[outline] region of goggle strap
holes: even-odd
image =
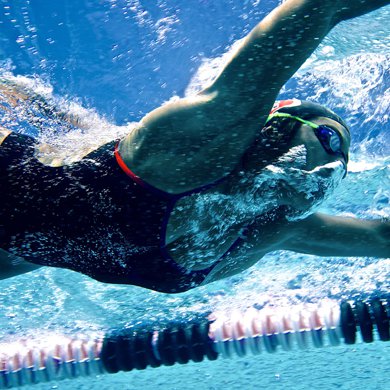
[[[272,119],[275,117],[283,118],[291,118],[309,126],[310,127],[316,130],[321,126],[314,123],[293,115],[286,113],[278,112],[276,112],[268,116],[266,123],[267,123]],[[346,155],[342,152],[341,153],[345,161],[349,161]],[[342,162],[345,166],[345,173],[344,178],[347,174],[347,168],[346,163]]]
[[[276,112],[276,113],[269,115],[266,122],[267,123],[272,119],[275,117],[277,117],[282,118],[282,117],[286,118],[290,118],[298,121],[309,126],[310,127],[314,129],[318,129],[320,126],[310,121],[308,121],[299,117],[291,115],[291,114],[279,112]]]

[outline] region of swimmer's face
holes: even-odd
[[[348,130],[334,120],[324,117],[310,118],[310,122],[328,127],[340,135],[339,144],[339,148],[335,148],[336,153],[327,151],[317,136],[314,128],[307,124],[300,125],[289,145],[289,151],[281,156],[276,160],[271,161],[266,167],[259,169],[259,159],[262,155],[260,148],[256,149],[245,162],[244,169],[256,178],[252,184],[257,194],[259,202],[263,202],[266,195],[272,193],[275,201],[282,206],[288,206],[291,211],[291,216],[302,216],[312,212],[327,198],[340,183],[346,172],[346,168],[350,141]]]
[[[307,150],[307,162],[306,169],[310,171],[311,170],[318,166],[337,161],[341,161],[346,166],[348,162],[340,153],[336,154],[330,153],[326,151],[313,130],[309,125],[302,124],[298,130],[292,141],[291,147],[303,144]],[[341,151],[344,156],[348,156],[350,144],[350,136],[348,130],[339,123],[331,119],[324,117],[316,117],[309,120],[316,124],[326,126],[336,131],[340,135],[341,145]]]
[[[292,183],[285,182],[283,187],[280,192],[281,197],[286,204],[293,207],[294,209],[304,211],[312,208],[314,203],[318,203],[322,198],[326,198],[327,194],[331,193],[335,187],[339,184],[342,176],[344,175],[348,162],[344,156],[348,156],[350,143],[350,138],[348,130],[343,126],[334,120],[324,117],[317,117],[309,119],[313,123],[326,126],[334,130],[340,135],[341,147],[341,153],[334,154],[326,151],[313,130],[310,126],[303,124],[298,130],[291,143],[291,147],[302,145],[306,148],[306,163],[301,172],[311,173],[306,178],[306,180],[317,178],[321,184],[320,189],[313,197],[308,197],[305,189],[305,180],[301,181],[301,185],[291,185]],[[343,163],[343,172],[341,177],[338,169],[333,169],[332,164]]]

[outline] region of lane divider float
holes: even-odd
[[[17,342],[0,344],[0,390],[45,382],[133,370],[143,370],[148,367],[171,366],[177,363],[200,362],[206,358],[212,361],[221,356],[227,358],[236,356],[257,355],[263,352],[273,353],[280,349],[286,351],[297,349],[318,348],[359,342],[370,343],[375,340],[390,341],[390,310],[388,300],[377,298],[366,302],[358,301],[344,301],[340,303],[330,301],[287,308],[269,308],[259,309],[251,308],[243,312],[237,311],[197,315],[195,319],[171,322],[163,326],[156,324],[139,324],[109,331],[105,333],[73,337],[54,335],[41,340],[22,340]]]

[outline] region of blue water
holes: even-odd
[[[221,57],[237,39],[242,38],[278,1],[206,0],[167,1],[123,0],[68,0],[60,1],[38,0],[0,0],[0,77],[16,80],[68,110],[79,113],[95,126],[81,133],[49,120],[39,121],[40,113],[25,105],[2,119],[0,123],[41,138],[64,137],[66,149],[72,144],[72,134],[88,142],[95,136],[114,138],[116,130],[106,124],[124,125],[138,121],[144,114],[176,95],[182,96],[200,87],[215,71]],[[390,290],[390,260],[366,258],[321,258],[284,252],[268,254],[255,266],[241,275],[179,295],[165,295],[134,287],[104,285],[70,271],[45,268],[30,274],[0,282],[0,340],[39,337],[54,331],[70,334],[95,331],[151,319],[178,318],[189,313],[268,305],[292,305],[303,302],[316,302],[322,299],[365,298],[387,294]],[[336,110],[352,125],[352,156],[351,171],[344,184],[324,206],[325,212],[372,218],[389,215],[390,182],[389,167],[390,156],[389,91],[390,28],[388,23],[390,12],[388,8],[338,26],[299,72],[282,90],[281,97],[312,98]],[[34,386],[34,389],[162,389],[256,389],[265,387],[275,389],[327,389],[388,390],[390,346],[378,342],[371,345],[302,351],[178,366]]]

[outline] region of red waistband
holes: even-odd
[[[119,152],[119,141],[115,144],[114,154],[117,162],[121,169],[135,182],[141,186],[153,192],[161,197],[166,198],[173,200],[177,200],[183,197],[204,191],[218,184],[226,179],[226,176],[214,181],[214,182],[201,186],[201,187],[178,194],[171,194],[165,191],[159,189],[149,184],[142,179],[129,169]]]
[[[135,174],[128,168],[119,152],[119,141],[115,144],[114,154],[117,162],[121,169],[130,177],[137,183],[141,185],[146,187],[146,183],[138,176]]]

